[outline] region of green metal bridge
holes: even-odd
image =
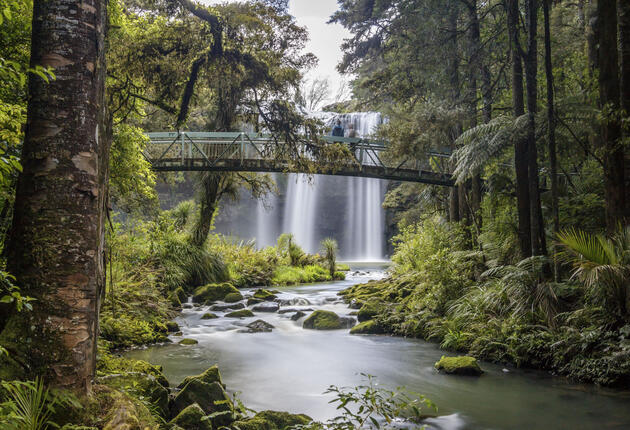
[[[453,186],[453,181],[448,171],[449,151],[438,151],[428,154],[425,160],[393,159],[386,151],[388,143],[359,138],[350,138],[323,136],[314,139],[302,138],[296,143],[290,145],[270,134],[239,132],[156,132],[147,134],[150,140],[145,153],[154,171],[190,171],[310,173],[316,174],[361,177],[431,184],[443,186]],[[348,148],[344,157],[331,164],[320,156],[330,144],[339,144]],[[295,163],[297,159],[314,161],[307,170],[302,163]]]

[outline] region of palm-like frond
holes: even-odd
[[[630,279],[630,266],[628,262],[628,256],[630,252],[630,227],[626,227],[610,238],[573,229],[564,231],[558,234],[558,239],[564,249],[558,254],[562,260],[572,265],[573,269],[572,277],[581,281],[587,289],[589,295],[607,306],[610,310],[626,315],[628,310],[627,298]]]
[[[454,174],[458,184],[478,173],[488,161],[499,155],[504,149],[513,144],[515,140],[524,138],[529,115],[524,115],[517,118],[502,115],[486,123],[479,125],[464,132],[455,142],[459,148],[452,154],[452,159],[456,164]]]

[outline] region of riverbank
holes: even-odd
[[[226,318],[223,313],[217,311],[219,318],[207,320],[201,318],[210,306],[188,307],[175,319],[182,331],[181,336],[173,336],[174,343],[131,350],[124,355],[128,358],[145,360],[163,366],[164,374],[176,385],[188,375],[199,373],[212,364],[218,364],[231,392],[235,392],[247,406],[257,410],[274,409],[305,414],[323,422],[339,413],[329,402],[335,398],[333,394],[324,394],[329,385],[352,387],[366,383],[363,373],[373,375],[379,387],[393,389],[403,385],[413,392],[425,395],[437,405],[440,418],[427,421],[428,429],[523,429],[540,428],[621,429],[630,425],[630,416],[627,409],[628,398],[616,391],[599,389],[594,386],[572,384],[564,378],[554,378],[542,372],[517,369],[484,362],[480,363],[485,373],[479,378],[449,376],[438,373],[433,366],[444,353],[436,344],[398,337],[369,335],[361,336],[351,335],[349,329],[323,331],[303,329],[303,324],[309,313],[306,309],[331,311],[342,317],[353,317],[354,309],[349,309],[338,293],[356,284],[363,284],[383,277],[385,273],[372,267],[354,267],[346,280],[313,285],[304,285],[279,289],[276,300],[281,305],[277,312],[256,312],[250,318]],[[261,333],[242,333],[247,326],[259,319],[273,326],[272,331]],[[178,345],[178,341],[184,338],[196,339],[197,343],[190,346]],[[291,319],[297,309],[304,309],[307,315],[295,321]],[[253,294],[255,290],[242,290],[244,295]]]
[[[597,295],[606,292],[604,284],[596,292],[590,291],[576,278],[561,282],[543,281],[546,259],[542,257],[512,263],[498,260],[501,255],[493,248],[483,251],[463,251],[465,238],[461,231],[445,223],[428,222],[409,228],[398,238],[390,277],[351,287],[340,293],[349,305],[357,310],[361,325],[352,329],[357,333],[383,333],[432,341],[445,350],[469,354],[486,361],[543,370],[579,381],[626,389],[630,386],[630,323],[609,306],[613,299],[601,300]]]

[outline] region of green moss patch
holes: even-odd
[[[249,420],[238,421],[233,423],[233,427],[237,427],[242,430],[282,430],[296,426],[308,425],[312,420],[309,416],[301,414],[291,414],[286,412],[268,411],[262,411]]]
[[[484,373],[478,364],[476,358],[467,356],[451,357],[442,356],[440,360],[435,363],[435,368],[439,371],[447,374],[471,376],[478,376]]]
[[[303,323],[303,328],[307,329],[324,330],[331,330],[347,328],[351,327],[354,324],[349,321],[353,319],[341,318],[336,314],[334,312],[322,310],[317,310],[306,318]]]
[[[370,321],[365,321],[355,326],[350,330],[350,334],[383,334],[386,332],[381,325],[377,321],[373,320],[368,320]]]
[[[243,295],[239,292],[233,292],[228,294],[224,297],[224,301],[228,303],[234,303],[243,300]]]
[[[202,408],[197,403],[193,403],[182,410],[169,424],[179,427],[186,430],[212,430],[213,428],[210,420],[203,418],[206,416]]]
[[[219,317],[215,314],[210,312],[207,313],[204,313],[201,318],[201,319],[206,320],[211,319],[215,319]]]
[[[194,290],[193,297],[193,301],[197,303],[206,303],[224,300],[227,295],[232,293],[236,293],[240,294],[238,290],[231,284],[226,282],[227,283],[213,284],[209,284],[198,288]]]
[[[194,339],[186,338],[181,340],[178,343],[181,345],[194,345],[198,344],[198,341]]]
[[[251,310],[247,309],[244,309],[236,311],[226,314],[225,317],[232,318],[241,318],[252,317],[255,315],[254,314]]]

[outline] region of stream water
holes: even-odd
[[[171,384],[178,384],[185,376],[200,373],[212,365],[218,364],[230,392],[236,391],[247,406],[257,410],[269,409],[305,413],[318,420],[325,420],[336,415],[335,407],[328,403],[332,397],[321,394],[331,385],[355,386],[365,381],[361,373],[373,375],[380,385],[390,388],[404,386],[415,392],[424,394],[438,405],[440,418],[426,421],[429,429],[630,429],[630,393],[605,390],[588,385],[571,384],[563,378],[554,378],[542,372],[511,369],[488,363],[482,363],[485,374],[478,378],[440,375],[433,369],[433,365],[444,353],[433,344],[418,340],[371,335],[367,336],[350,336],[347,329],[325,332],[301,329],[301,321],[291,321],[291,313],[257,313],[254,318],[201,320],[208,307],[184,309],[177,319],[185,337],[197,339],[200,344],[192,346],[172,344],[130,351],[127,356],[162,365]],[[354,266],[355,273],[345,281],[285,288],[278,296],[283,302],[281,308],[327,309],[346,317],[351,311],[336,295],[347,286],[383,276],[382,267],[371,265]],[[239,329],[257,319],[263,319],[276,327],[271,333],[238,333]],[[172,337],[175,342],[182,338]]]

